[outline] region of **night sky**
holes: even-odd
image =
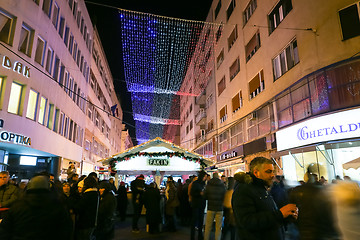
[[[99,33],[113,77],[115,89],[122,106],[123,114],[123,123],[126,124],[135,145],[137,144],[135,137],[135,123],[132,117],[132,108],[130,95],[127,91],[123,71],[121,36],[121,26],[118,11],[116,8],[120,8],[130,10],[183,19],[204,21],[209,11],[212,1],[210,0],[184,0],[180,1],[160,0],[92,0],[90,1],[85,1],[90,16]],[[91,3],[98,3],[105,6],[96,5]]]

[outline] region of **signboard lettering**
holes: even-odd
[[[150,158],[152,159],[148,159],[148,165],[157,166],[168,166],[169,164],[169,160],[167,159],[156,159]]]
[[[3,56],[2,66],[7,69],[11,69],[15,72],[24,76],[28,78],[30,78],[30,68],[22,64],[21,62],[17,61],[13,63],[12,62],[8,56]]]
[[[355,109],[322,116],[299,123],[281,130],[276,133],[277,149],[279,151],[296,147],[315,143],[359,137],[360,133],[360,109]]]
[[[3,132],[0,132],[0,140],[6,142],[12,142],[16,144],[26,145],[30,146],[31,144],[31,139],[32,138],[28,137],[18,134],[14,133],[5,131],[1,131]]]

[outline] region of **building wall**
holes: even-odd
[[[280,114],[277,110],[278,106],[275,100],[275,96],[279,97],[283,91],[293,91],[300,86],[289,88],[298,81],[310,74],[329,65],[334,64],[358,54],[359,35],[343,41],[341,24],[338,11],[359,1],[352,0],[340,1],[292,1],[256,0],[256,7],[248,21],[244,23],[244,12],[252,1],[222,0],[220,10],[216,16],[215,10],[221,0],[214,0],[208,16],[213,16],[212,21],[218,23],[224,23],[222,35],[215,46],[215,66],[217,125],[218,134],[214,152],[219,156],[237,146],[231,144],[232,135],[231,131],[234,126],[242,122],[242,141],[236,145],[243,145],[244,149],[238,153],[243,155],[244,160],[249,163],[254,156],[262,155],[267,156],[272,152],[276,151],[275,136],[274,134],[279,127]],[[292,49],[297,46],[298,63],[276,79],[273,60],[291,44]],[[291,2],[292,8],[272,32],[269,15],[283,2]],[[249,60],[247,58],[246,47],[257,32],[260,37],[260,44]],[[254,97],[250,97],[251,81],[257,76],[265,82]],[[232,111],[232,99],[240,90],[242,94],[242,106],[236,112]],[[238,57],[240,64],[240,71],[230,81],[230,67]],[[228,42],[235,27],[237,31],[237,38],[230,49]],[[227,108],[227,115],[221,122],[220,111],[226,104]],[[219,95],[219,82],[225,77],[225,88]],[[265,148],[252,144],[255,140],[261,142],[262,138],[265,142]],[[227,19],[227,11],[230,5],[234,6],[232,14]],[[217,61],[222,51],[224,55],[222,63],[218,65]],[[203,144],[198,144],[195,148],[200,150]],[[220,144],[224,137],[227,142]],[[251,148],[251,154],[245,154]],[[226,131],[228,135],[223,135]],[[259,151],[255,151],[258,146]]]
[[[93,124],[87,118],[87,100],[96,98],[89,83],[90,73],[90,67],[94,42],[94,30],[85,5],[84,1],[46,0],[28,1],[12,0],[3,0],[0,9],[0,56],[1,60],[0,73],[1,82],[0,95],[0,117],[4,122],[2,130],[19,134],[31,138],[31,145],[24,146],[13,142],[0,141],[0,148],[9,154],[19,157],[23,155],[39,156],[39,158],[58,159],[60,168],[64,173],[70,162],[75,162],[80,171],[82,161],[86,159],[84,137],[89,130],[92,134],[106,145],[110,152],[115,152],[108,139],[104,137],[104,133],[94,129]],[[22,89],[18,113],[9,113],[8,107],[15,102],[10,100],[11,87],[13,83],[21,84]],[[110,106],[116,101],[111,94],[114,90],[105,55],[102,55],[106,68],[109,83],[107,87],[110,91],[105,91],[104,97]],[[35,105],[35,114],[33,119],[27,117],[28,109],[33,98],[30,92],[35,91],[38,95]],[[111,120],[108,114],[101,113],[107,124],[111,130]],[[18,64],[14,72],[16,62],[23,64],[22,70]],[[117,145],[121,142],[120,137],[115,139]],[[119,113],[122,119],[121,107],[118,103]],[[30,70],[24,76],[25,66]],[[104,90],[104,84],[102,79],[99,83]],[[41,104],[41,99],[46,100],[46,104]],[[93,101],[97,106],[101,106],[99,102]],[[95,45],[101,46],[100,40]],[[8,67],[10,60],[12,69]],[[58,171],[55,175],[62,175]],[[44,105],[46,110],[41,110]],[[66,178],[66,173],[61,176]],[[40,120],[43,116],[44,122]]]

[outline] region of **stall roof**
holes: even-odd
[[[213,161],[209,159],[204,157],[201,155],[189,150],[183,148],[171,142],[165,140],[159,137],[156,138],[151,140],[143,143],[139,145],[135,146],[124,151],[113,155],[111,157],[104,159],[98,161],[105,165],[109,164],[111,160],[118,158],[123,158],[142,152],[149,152],[147,153],[156,152],[160,153],[163,152],[176,152],[184,154],[185,157],[198,158],[202,160],[206,165],[210,165],[214,163]]]

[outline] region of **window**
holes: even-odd
[[[215,12],[215,19],[216,19],[220,11],[221,7],[221,0],[219,0],[219,1],[216,7]]]
[[[269,23],[270,24],[269,29],[270,33],[272,33],[278,26],[288,14],[292,9],[292,5],[291,0],[280,0],[280,1],[275,7],[272,12],[268,15]]]
[[[252,38],[248,43],[245,48],[246,58],[246,62],[248,62],[251,58],[257,51],[260,48],[261,44],[260,39],[260,35],[259,30]]]
[[[51,129],[53,128],[54,120],[54,104],[51,104],[50,102],[49,106],[48,117],[47,126],[50,130]]]
[[[38,100],[39,93],[31,89],[30,88],[29,97],[27,108],[26,117],[30,119],[35,120],[37,108]]]
[[[5,82],[4,77],[0,77],[0,109],[2,109],[2,101],[1,101],[3,94],[3,86],[5,85],[4,82]]]
[[[64,35],[65,21],[64,17],[62,17],[60,19],[60,23],[59,30],[58,32],[61,38],[63,38]]]
[[[230,4],[226,12],[227,14],[227,19],[228,21],[236,5],[236,1],[235,0],[231,0]]]
[[[218,96],[220,96],[220,94],[224,91],[226,87],[225,76],[220,80],[220,82],[218,84]]]
[[[235,95],[232,99],[232,112],[234,113],[238,111],[242,106],[243,104],[242,97],[242,93],[241,91]]]
[[[12,45],[12,43],[15,27],[16,22],[16,18],[9,14],[1,10],[0,11],[0,41],[1,41],[7,44]]]
[[[59,80],[59,72],[60,60],[58,56],[56,54],[55,59],[54,65],[53,76],[54,80],[58,82]]]
[[[67,26],[66,25],[64,37],[64,42],[66,46],[68,46],[69,40],[69,27]]]
[[[223,27],[222,23],[219,24],[221,24],[218,29],[216,33],[216,41],[217,43],[220,38],[222,34]]]
[[[207,99],[206,102],[206,109],[207,109],[213,104],[214,100],[213,94],[211,93]]]
[[[247,23],[257,7],[257,0],[250,0],[249,4],[248,5],[244,11],[243,14],[243,19],[244,25]]]
[[[73,48],[74,37],[73,34],[70,34],[69,42],[68,47],[70,54],[72,54]]]
[[[40,0],[32,0],[38,5],[39,5]]]
[[[53,54],[54,54],[53,50],[49,47],[48,46],[47,55],[45,68],[48,73],[51,73],[53,58]]]
[[[225,105],[220,111],[220,123],[224,123],[222,122],[226,121],[227,117],[227,105]]]
[[[193,126],[193,120],[191,120],[189,126],[189,130],[192,130]]]
[[[244,141],[244,137],[243,130],[244,122],[246,121],[241,121],[234,126],[230,128],[230,148],[235,147],[243,143]]]
[[[63,88],[64,86],[64,90],[67,94],[69,90],[69,79],[70,75],[68,71],[65,70],[64,75],[64,84]]]
[[[40,102],[39,115],[38,122],[43,125],[44,125],[45,119],[46,110],[47,104],[47,100],[46,98],[42,96]]]
[[[42,67],[44,63],[45,52],[46,42],[42,37],[38,36],[36,49],[35,56],[35,61],[41,65]]]
[[[33,40],[33,35],[34,31],[29,27],[24,24],[23,24],[21,29],[19,45],[18,50],[23,53],[30,57],[31,55],[32,46]]]
[[[254,98],[256,96],[261,92],[265,90],[264,80],[264,76],[263,71],[262,69],[249,83],[249,87],[250,99]]]
[[[37,158],[38,157],[26,156],[20,156],[20,160],[19,165],[35,166],[36,166]]]
[[[235,78],[235,76],[239,73],[240,69],[240,63],[239,58],[237,58],[230,67],[229,69],[230,73],[230,81]]]
[[[357,3],[339,11],[339,15],[342,33],[343,40],[346,40],[360,35],[360,27],[359,12],[358,3]]]
[[[55,112],[54,123],[53,130],[54,132],[58,132],[60,121],[60,109],[56,108]],[[49,126],[50,128],[50,125]]]
[[[71,0],[68,0],[68,3],[71,10],[72,10],[73,6],[73,2],[75,1]]]
[[[57,4],[55,2],[52,15],[52,22],[55,28],[56,29],[57,29],[58,21],[59,12],[59,8]]]
[[[235,27],[230,35],[228,39],[228,50],[230,50],[232,46],[233,46],[236,41],[238,37],[237,30],[237,26],[235,26]]]
[[[296,39],[295,39],[277,56],[271,61],[273,62],[274,80],[275,80],[282,76],[285,73],[298,63],[299,63],[299,59],[297,43]]]
[[[76,17],[77,12],[77,8],[78,4],[77,1],[74,1],[73,8],[73,16]]]
[[[219,152],[221,152],[225,151],[229,149],[229,131],[227,130],[226,129],[223,133],[219,134],[219,139],[218,137],[219,145]]]
[[[8,112],[11,113],[15,114],[20,115],[20,111],[22,100],[22,95],[23,85],[13,82],[11,86],[10,97],[9,99]]]
[[[73,59],[76,60],[77,54],[77,44],[75,40],[74,42],[74,46],[73,55]]]
[[[223,48],[217,58],[217,68],[219,68],[219,67],[223,61],[224,59],[224,50]]]
[[[213,130],[214,128],[214,121],[212,118],[212,120],[208,122],[207,127],[207,132],[209,132]]]
[[[52,4],[52,0],[44,0],[43,3],[42,9],[47,16],[50,17]]]

